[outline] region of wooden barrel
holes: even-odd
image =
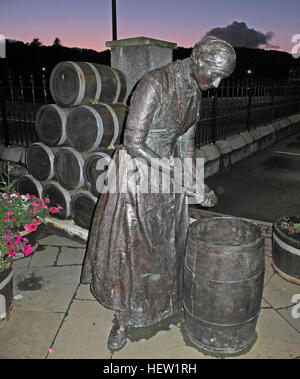
[[[65,219],[71,216],[70,209],[71,196],[76,193],[73,191],[69,191],[64,188],[56,181],[51,181],[44,186],[42,194],[43,198],[49,198],[50,202],[47,207],[57,207],[59,204],[63,209],[58,212],[59,213],[50,214],[60,219]]]
[[[78,193],[71,198],[71,203],[70,207],[71,211],[71,217],[77,225],[85,229],[89,229],[92,221],[93,215],[96,205],[97,201],[97,197],[93,196],[91,192],[87,191],[83,191]]]
[[[54,178],[54,155],[58,148],[51,148],[41,142],[37,142],[32,144],[27,148],[26,155],[26,166],[30,174],[35,178],[41,181],[49,180]]]
[[[104,184],[104,174],[107,169],[111,159],[112,153],[113,155],[114,150],[109,150],[105,152],[98,152],[90,153],[85,159],[84,163],[83,170],[85,185],[90,192],[96,197],[98,197]]]
[[[36,118],[35,127],[39,140],[43,143],[49,146],[58,146],[68,144],[66,133],[65,129],[67,116],[70,111],[70,108],[62,108],[55,104],[46,104],[40,108],[37,114]]]
[[[120,103],[113,103],[115,104],[110,104],[118,119],[118,135],[116,139],[112,141],[115,146],[119,145],[122,141],[123,136],[125,129],[128,112],[129,108]]]
[[[31,175],[27,174],[28,175],[21,176],[18,180],[16,184],[16,191],[22,195],[24,195],[28,194],[36,196],[37,198],[41,198],[43,189],[42,184],[36,179]]]
[[[0,269],[0,327],[1,329],[1,324],[11,311],[13,306],[13,274],[12,265],[10,264],[7,268],[3,269]]]
[[[284,219],[287,220],[286,216],[283,220],[283,218],[278,219],[273,225],[272,242],[272,265],[277,273],[282,277],[287,280],[296,284],[300,285],[300,234],[289,234],[285,233],[281,230],[279,226]],[[299,217],[289,217],[288,219],[290,222],[299,224]]]
[[[54,170],[56,179],[65,189],[72,190],[78,189],[84,185],[84,181],[83,170],[84,160],[82,156],[79,152],[74,149],[70,147],[63,147],[56,152],[54,159]]]
[[[183,289],[185,320],[185,326],[187,334],[192,343],[199,348],[212,353],[231,354],[240,352],[249,347],[253,340],[261,303],[264,277],[264,238],[259,227],[254,224],[237,218],[225,217],[218,217],[196,221],[189,226],[185,260]]]
[[[83,152],[88,152],[100,149],[114,148],[114,145],[119,138],[127,113],[127,108],[125,105],[119,104],[118,105],[101,103],[102,104],[91,105],[89,106],[85,105],[74,108],[69,114],[67,118],[66,131],[69,142],[76,150]]]
[[[106,102],[122,102],[126,94],[126,80],[124,74],[120,71],[108,66],[94,63],[64,61],[57,64],[51,72],[50,81],[50,91],[56,104],[63,107],[72,107],[83,104],[91,104],[99,101]]]

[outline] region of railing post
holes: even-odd
[[[276,87],[271,83],[270,82],[270,87],[271,101],[270,118],[271,123],[273,123],[274,119],[274,95],[275,89]]]
[[[5,146],[9,145],[9,135],[7,117],[6,106],[5,99],[5,95],[4,86],[0,78],[0,107],[2,122],[2,126],[4,141]]]
[[[250,85],[248,79],[247,82],[247,88],[248,96],[247,113],[247,121],[246,125],[247,127],[247,131],[250,132],[251,128],[251,120],[252,102],[252,89],[253,91],[251,84]]]
[[[216,137],[217,137],[216,133],[217,125],[217,98],[218,100],[217,93],[217,89],[215,89],[213,93],[213,99],[212,116],[212,139],[214,144],[216,141]]]

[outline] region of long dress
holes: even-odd
[[[175,62],[153,71],[142,78],[132,96],[125,132],[123,145],[119,146],[113,157],[113,164],[118,180],[127,181],[127,193],[102,193],[99,198],[94,215],[81,277],[82,283],[91,283],[91,292],[102,305],[125,314],[130,326],[140,327],[153,324],[176,313],[182,307],[182,284],[184,255],[189,222],[188,207],[184,190],[180,193],[141,193],[134,188],[132,180],[128,180],[127,161],[126,157],[140,153],[152,154],[170,161],[170,157],[179,156],[184,145],[178,146],[178,138],[183,135],[193,139],[195,124],[198,119],[201,100],[201,93],[196,84],[190,78],[188,59]],[[143,176],[144,172],[137,164],[137,170]],[[113,172],[111,164],[108,169],[108,175]]]

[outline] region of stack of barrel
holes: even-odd
[[[51,73],[50,80],[50,90],[55,103],[42,106],[38,111],[35,125],[39,141],[29,146],[26,153],[26,165],[30,174],[20,177],[17,186],[17,191],[22,194],[30,193],[43,198],[48,197],[52,206],[60,205],[64,208],[55,216],[62,219],[71,217],[77,225],[89,229],[96,203],[103,184],[103,175],[116,148],[120,142],[127,115],[127,106],[123,103],[126,95],[126,81],[123,72],[108,66],[93,63],[65,61],[56,65]]]

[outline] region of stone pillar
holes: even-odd
[[[125,74],[127,82],[127,94],[124,102],[126,102],[138,80],[151,70],[158,68],[172,62],[173,61],[172,50],[176,48],[178,44],[145,37],[135,37],[137,38],[132,38],[106,42],[106,46],[111,47],[111,67],[119,69]]]

